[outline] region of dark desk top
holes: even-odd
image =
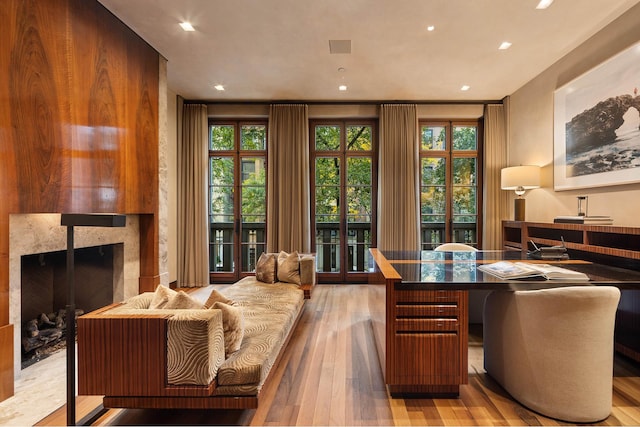
[[[505,260],[523,260],[523,255],[518,251],[441,252],[433,251],[417,251],[409,252],[379,251],[402,278],[397,286],[403,289],[490,290],[530,290],[568,286],[609,285],[624,289],[640,289],[640,271],[631,270],[579,260],[553,261],[527,260],[527,262],[547,263],[586,273],[591,280],[587,282],[575,282],[534,278],[510,280],[503,280],[477,269],[477,265]]]

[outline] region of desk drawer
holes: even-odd
[[[396,333],[411,332],[422,332],[426,333],[431,332],[454,332],[458,330],[458,319],[453,319],[435,318],[433,319],[397,319],[395,323],[396,327]]]
[[[422,303],[450,303],[459,304],[461,297],[461,291],[423,290],[400,290],[395,293],[397,303],[413,303],[417,304]]]
[[[459,313],[459,306],[452,304],[404,304],[402,305],[397,305],[395,312],[397,318],[416,317],[456,317]]]

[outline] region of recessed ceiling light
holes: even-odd
[[[187,22],[182,22],[178,25],[180,25],[184,31],[195,31],[195,30],[191,23]]]
[[[219,91],[224,91],[225,89],[223,85],[222,84],[218,84],[214,86],[215,89]]]
[[[468,91],[470,88],[471,87],[467,85],[463,85],[460,90],[463,91]]]
[[[341,91],[347,91],[347,86],[345,85],[341,85],[337,88]]]
[[[430,32],[435,30],[435,26],[431,25],[427,27],[427,30]]]
[[[553,2],[553,0],[540,0],[537,6],[536,5],[536,9],[545,9],[549,7]]]
[[[512,43],[505,41],[504,42],[503,41],[499,47],[500,50],[505,50],[511,47]]]

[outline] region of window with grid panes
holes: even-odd
[[[222,122],[212,121],[209,125],[209,211],[210,233],[210,270],[214,279],[218,276],[221,280],[235,279],[254,271],[257,258],[265,250],[266,238],[266,156],[267,122],[228,121]]]
[[[420,125],[421,211],[421,244],[423,249],[430,250],[444,242],[458,242],[478,246],[480,242],[481,194],[480,171],[481,163],[479,157],[481,141],[478,121],[421,121]]]

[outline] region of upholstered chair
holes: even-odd
[[[612,394],[615,316],[620,294],[619,288],[606,286],[570,286],[550,289],[525,291],[493,291],[486,297],[484,309],[484,364],[486,372],[501,385],[516,400],[525,406],[545,416],[571,422],[589,423],[603,420],[609,416],[612,408]]]

